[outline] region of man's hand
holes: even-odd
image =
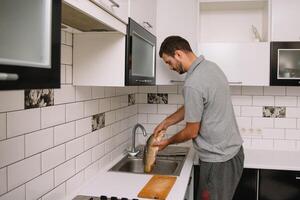
[[[158,124],[154,130],[154,137],[157,137],[159,132],[163,131],[162,130],[166,131],[168,127],[167,126],[166,120],[164,120],[159,124]]]
[[[158,147],[159,147],[159,151],[163,150],[165,148],[169,145],[169,143],[168,139],[164,139],[164,140],[159,141],[161,142],[155,142],[154,141],[153,146]]]

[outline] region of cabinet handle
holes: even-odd
[[[113,4],[112,7],[116,7],[119,8],[120,6],[118,3],[113,0],[108,0]]]
[[[237,82],[233,82],[230,81],[227,83],[231,84],[236,85],[240,85],[244,82],[239,81]]]
[[[145,21],[142,22],[150,28],[154,28],[153,27],[149,22]]]
[[[170,80],[171,83],[177,83],[178,82],[179,83],[183,83],[185,81],[174,80]]]
[[[300,177],[296,177],[296,180],[300,180]]]
[[[149,80],[146,79],[142,80],[136,80],[136,82],[144,83],[148,83],[152,81],[153,80]]]
[[[19,78],[18,74],[10,73],[1,73],[0,71],[0,81],[14,81],[19,79]]]

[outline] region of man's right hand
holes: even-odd
[[[166,119],[164,120],[159,124],[158,124],[154,130],[154,137],[157,137],[158,133],[163,130],[165,130],[166,131],[168,127],[167,126]]]

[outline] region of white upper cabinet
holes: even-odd
[[[205,58],[218,64],[228,78],[229,84],[234,85],[246,85],[265,86],[269,85],[269,60],[270,56],[269,29],[269,2],[266,0],[241,0],[239,1],[201,0],[200,4],[199,21],[199,40],[198,38],[199,53],[204,55]]]
[[[300,21],[299,23],[300,17],[300,1],[298,0],[272,0],[272,4],[271,2],[272,8],[272,41],[300,41]]]
[[[157,46],[156,79],[156,85],[165,85],[176,84],[176,83],[184,80],[184,75],[180,75],[176,72],[170,70],[169,68],[162,60],[159,56],[159,49],[161,44],[165,38],[171,35],[178,35],[188,40],[194,52],[197,53],[197,25],[198,11],[197,0],[157,0],[157,27],[156,31],[157,35]]]
[[[135,21],[141,25],[150,32],[154,35],[156,35],[156,18],[157,4],[157,0],[131,0],[130,3],[130,17]]]

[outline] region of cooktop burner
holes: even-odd
[[[76,197],[72,199],[75,200],[139,200],[137,199],[130,199],[122,197],[123,198],[113,197],[114,196],[110,197],[104,196],[103,195],[99,197],[92,196],[88,196],[78,195],[80,196],[76,196]]]

